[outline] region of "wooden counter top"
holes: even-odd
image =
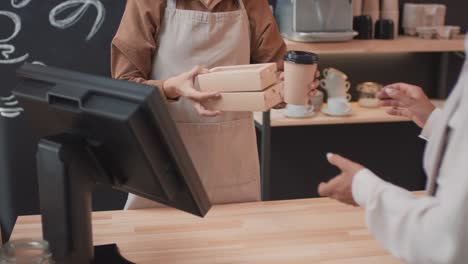
[[[355,40],[347,42],[331,43],[303,43],[286,40],[285,41],[289,50],[300,50],[312,52],[320,54],[349,54],[372,53],[395,53],[418,52],[443,52],[464,51],[464,37],[460,36],[455,39],[447,40],[427,40],[415,37],[401,36],[394,40]]]
[[[215,206],[204,219],[171,209],[156,209],[129,211],[100,212],[93,214],[94,234],[95,244],[117,243],[123,255],[130,260],[139,263],[197,264],[218,263],[233,264],[237,263],[294,264],[298,263],[349,264],[388,264],[401,262],[388,254],[382,248],[371,236],[365,227],[363,210],[343,205],[330,199],[315,199],[265,202]],[[24,216],[19,218],[12,239],[31,238],[41,237],[39,216]]]
[[[360,107],[357,102],[353,102],[353,111],[350,116],[340,117],[329,116],[322,113],[318,113],[314,116],[306,118],[289,118],[284,115],[282,110],[271,110],[271,127],[298,126],[331,125],[369,123],[381,123],[404,122],[410,122],[410,120],[403,117],[391,116],[386,113],[387,107],[371,108],[366,108]],[[260,112],[254,113],[254,118],[257,123],[261,125],[263,124],[262,113]],[[431,100],[436,106],[441,107],[445,101],[442,100]],[[325,103],[324,107],[326,107]]]

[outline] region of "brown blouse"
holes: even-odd
[[[161,23],[167,0],[127,0],[127,5],[119,29],[112,42],[111,51],[111,64],[112,76],[117,79],[127,80],[162,87],[163,80],[149,80],[153,63],[152,59],[158,48],[155,39],[161,28]],[[276,62],[281,70],[283,66],[283,56],[286,51],[286,46],[280,34],[273,16],[269,9],[268,0],[243,0],[250,21],[251,47],[251,63]],[[225,12],[238,10],[238,0],[177,0],[177,9],[215,12]]]

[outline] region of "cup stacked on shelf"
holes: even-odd
[[[351,96],[348,92],[351,86],[351,85],[346,74],[334,68],[328,68],[323,71],[323,78],[320,83],[322,88],[327,92],[328,98],[328,106],[324,113],[334,115],[346,115],[350,113],[352,109],[350,104]]]
[[[323,76],[325,78],[321,80],[321,87],[326,90],[328,97],[340,97],[347,98],[347,100],[351,100],[351,96],[348,92],[351,86],[351,85],[346,74],[334,68],[328,68],[323,70]]]

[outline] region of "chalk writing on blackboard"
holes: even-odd
[[[19,107],[18,106],[19,102],[16,100],[14,95],[12,95],[8,97],[0,97],[0,116],[10,118],[14,118],[19,116],[24,110],[23,108]]]
[[[11,55],[15,53],[16,48],[12,44],[6,44],[17,36],[21,29],[21,21],[20,17],[16,14],[12,12],[6,11],[0,11],[0,16],[5,16],[11,20],[14,24],[13,33],[6,38],[0,40],[0,64],[13,64],[22,62],[26,60],[29,56],[29,54],[24,54],[23,56],[11,58]]]
[[[44,66],[45,66],[47,65],[42,62],[38,61],[33,61],[32,64]]]
[[[86,38],[86,40],[90,40],[99,30],[105,18],[105,8],[102,3],[98,0],[68,0],[58,5],[50,11],[49,18],[50,23],[54,26],[61,29],[65,29],[70,27],[77,23],[91,6],[95,7],[97,11],[97,15],[93,26]],[[59,16],[64,14],[62,13],[66,13],[69,15],[64,18],[60,19]],[[73,8],[77,8],[73,12],[67,13],[66,11]]]
[[[6,11],[0,11],[0,15],[2,15],[7,17],[11,19],[11,20],[14,24],[14,29],[12,34],[8,37],[4,39],[0,39],[0,43],[3,43],[8,42],[13,39],[17,36],[21,29],[21,21],[20,17],[16,14],[12,12]]]
[[[92,28],[86,38],[89,41],[100,30],[105,18],[105,8],[99,0],[68,0],[59,4],[50,11],[49,18],[51,25],[61,29],[65,29],[74,25],[82,18],[91,6],[95,7],[97,12],[96,18]],[[17,64],[26,61],[29,57],[28,53],[18,57],[14,57],[16,49],[15,46],[8,43],[12,40],[20,33],[22,25],[21,22],[21,18],[15,13],[8,11],[0,11],[0,16],[5,16],[13,22],[14,26],[13,32],[5,38],[0,40],[0,64]],[[11,0],[12,7],[17,8],[22,8],[28,5],[32,0]],[[71,12],[68,12],[70,9],[75,9]]]
[[[21,8],[26,6],[32,1],[30,0],[11,0],[11,5],[15,8]]]

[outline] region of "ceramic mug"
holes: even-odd
[[[323,89],[328,90],[343,90],[346,92],[350,90],[351,85],[349,81],[339,80],[327,80],[323,79],[320,81],[320,85]]]
[[[344,73],[334,68],[326,68],[325,70],[324,68],[322,75],[323,73],[324,78],[329,80],[340,79],[344,81],[348,80],[348,76]]]
[[[310,105],[296,105],[288,104],[285,109],[285,114],[287,117],[296,118],[301,118],[309,116],[313,114],[314,114],[314,106]]]
[[[338,97],[345,98],[349,103],[352,99],[352,95],[348,93],[330,93],[327,95],[331,98],[336,97]]]
[[[350,103],[347,99],[348,98],[340,97],[330,97],[327,102],[328,112],[331,114],[335,115],[339,115],[349,113],[352,109],[352,107]]]
[[[351,100],[351,96],[348,92],[351,86],[350,82],[346,81],[338,80],[321,80],[320,82],[320,86],[324,89],[326,90],[328,97],[345,97],[349,100]]]

